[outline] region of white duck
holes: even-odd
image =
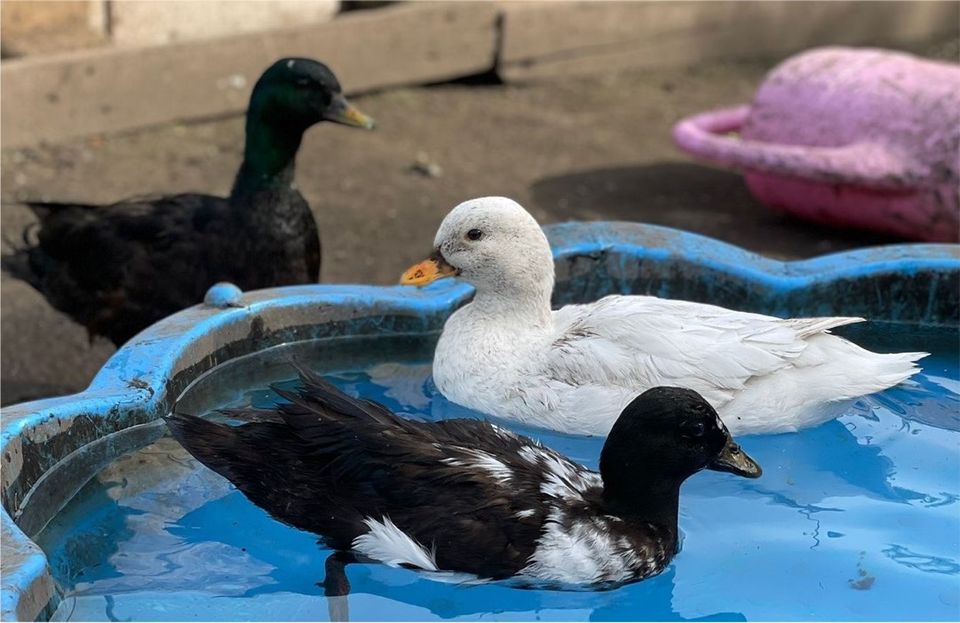
[[[715,407],[733,435],[789,432],[821,423],[840,415],[853,399],[896,385],[920,370],[914,363],[927,353],[875,354],[828,332],[833,327],[860,322],[862,318],[838,317],[783,319],[697,303],[646,296],[609,295],[593,303],[567,306],[551,312],[554,266],[549,243],[535,219],[516,202],[499,196],[469,200],[455,207],[442,222],[435,239],[435,254],[404,273],[400,283],[420,286],[442,277],[458,275],[476,287],[475,298],[448,318],[434,354],[433,375],[437,387],[449,400],[496,417],[575,434],[606,435],[621,411],[637,394],[655,386],[684,386],[699,392]]]

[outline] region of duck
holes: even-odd
[[[447,318],[434,353],[431,375],[438,390],[450,401],[497,418],[569,433],[600,436],[608,434],[618,412],[638,393],[658,385],[689,387],[701,394],[718,411],[733,435],[794,432],[839,417],[860,397],[894,386],[920,371],[915,362],[928,353],[876,354],[829,332],[832,328],[863,321],[854,317],[779,318],[694,302],[637,295],[610,295],[590,303],[550,309],[555,270],[550,246],[539,224],[521,205],[506,197],[484,197],[461,202],[441,221],[431,256],[402,273],[400,283],[419,287],[445,277],[459,277],[475,287],[475,297]]]
[[[423,571],[445,581],[510,581],[519,586],[586,588],[637,581],[660,573],[677,553],[679,492],[682,482],[703,468],[751,478],[760,477],[763,469],[735,442],[715,411],[696,391],[674,387],[657,387],[640,394],[619,415],[602,448],[597,473],[530,439],[487,420],[467,419],[420,421],[400,417],[378,403],[347,395],[318,374],[302,368],[297,390],[275,389],[284,401],[271,408],[225,409],[223,421],[173,411],[165,420],[174,438],[201,463],[229,480],[252,502],[283,523],[318,535],[333,552],[326,563],[328,595],[342,595],[350,590],[344,575],[330,572],[352,562],[371,561]]]
[[[22,244],[3,257],[3,269],[39,290],[50,304],[86,327],[89,337],[104,336],[118,346],[157,320],[201,301],[208,287],[227,280],[245,290],[318,282],[321,262],[320,236],[310,207],[295,184],[295,159],[305,131],[322,120],[370,130],[375,122],[348,102],[335,75],[325,64],[306,58],[282,58],[266,69],[253,88],[247,113],[244,156],[228,198],[192,193],[126,199],[109,205],[27,202],[38,221],[23,231]]]

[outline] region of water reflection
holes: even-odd
[[[946,558],[930,555],[924,555],[912,552],[908,548],[895,544],[881,552],[899,564],[928,573],[955,575],[960,574],[960,564],[953,560]]]
[[[74,505],[54,518],[35,540],[47,554],[52,573],[60,587],[67,592],[73,591],[79,583],[87,583],[121,577],[121,573],[110,562],[111,557],[119,551],[119,543],[133,538],[134,534],[127,521],[130,516],[140,514],[137,510],[123,507],[108,495],[108,486],[94,478],[84,486],[78,494],[83,503]]]

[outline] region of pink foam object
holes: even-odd
[[[957,241],[960,236],[960,65],[929,61],[907,54],[882,50],[830,47],[811,50],[790,58],[770,71],[750,105],[707,112],[684,119],[673,128],[674,139],[682,149],[700,158],[743,169],[750,191],[764,204],[808,219],[840,227],[857,227],[926,241]]]

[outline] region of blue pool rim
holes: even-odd
[[[0,590],[0,616],[4,620],[33,620],[50,616],[59,598],[44,554],[22,529],[25,522],[42,528],[43,512],[31,512],[31,506],[49,510],[95,474],[95,468],[68,486],[48,476],[98,441],[102,458],[98,466],[129,449],[109,436],[156,423],[192,379],[229,359],[285,342],[335,335],[438,331],[449,314],[472,296],[472,287],[455,280],[443,280],[422,288],[397,286],[325,285],[290,286],[244,293],[238,298],[228,289],[208,295],[207,302],[170,316],[141,332],[109,358],[86,390],[77,394],[18,404],[3,409],[0,430],[0,455],[2,462],[2,586]],[[861,249],[792,262],[773,260],[707,237],[659,226],[619,222],[562,223],[545,227],[557,264],[557,304],[586,301],[608,293],[640,293],[694,300],[780,316],[851,315],[881,320],[960,326],[960,244],[903,244]]]

